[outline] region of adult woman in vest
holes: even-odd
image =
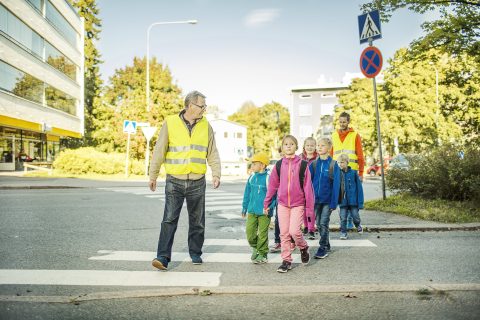
[[[204,241],[205,219],[205,191],[206,185],[205,178],[207,160],[212,172],[213,188],[218,188],[220,184],[221,167],[219,155],[216,147],[213,129],[203,115],[206,108],[205,96],[196,90],[187,94],[185,100],[184,109],[179,114],[168,116],[162,126],[155,147],[149,173],[150,178],[149,187],[154,192],[156,188],[156,182],[161,165],[164,164],[167,175],[165,187],[165,206],[158,244],[157,257],[151,262],[154,267],[161,270],[166,270],[171,259],[173,241],[183,204],[186,198],[189,220],[188,241],[189,253],[193,264],[202,264],[202,248]]]
[[[340,154],[347,154],[349,158],[348,166],[350,166],[352,170],[358,171],[359,179],[363,182],[364,163],[365,164],[361,139],[360,135],[349,126],[350,122],[350,115],[346,112],[342,112],[339,117],[338,121],[339,129],[332,134],[333,147],[330,153],[335,162]],[[353,228],[353,221],[349,212],[348,214],[347,225],[347,229]]]

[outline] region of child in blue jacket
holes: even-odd
[[[264,214],[263,210],[263,206],[266,195],[269,175],[266,167],[269,163],[269,157],[264,153],[257,153],[252,158],[251,170],[254,172],[249,178],[246,185],[243,199],[242,210],[242,217],[247,216],[246,229],[247,240],[252,249],[251,261],[256,264],[260,264],[268,262],[267,253],[268,255],[268,230],[273,210],[269,210],[269,214]],[[275,206],[274,200],[270,206]]]
[[[356,170],[353,170],[348,166],[349,158],[347,154],[342,154],[336,159],[340,168],[340,180],[338,201],[340,209],[340,239],[344,240],[347,239],[347,213],[350,209],[353,221],[358,233],[363,233],[359,212],[364,206],[364,202],[363,187]]]
[[[332,146],[332,141],[328,138],[320,138],[317,145],[317,150],[319,157],[311,163],[309,167],[312,177],[312,181],[315,197],[315,208],[316,224],[320,234],[319,247],[314,257],[317,259],[322,259],[327,257],[330,250],[329,233],[329,225],[331,212],[336,209],[339,189],[334,187],[340,185],[340,171],[338,166],[334,160],[330,157],[329,153]]]

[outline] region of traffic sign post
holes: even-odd
[[[136,121],[126,120],[124,120],[123,125],[123,132],[128,134],[127,135],[127,147],[126,152],[125,171],[125,176],[128,177],[129,173],[128,166],[129,168],[129,158],[130,138],[130,134],[132,133],[136,133],[137,123]]]
[[[382,186],[383,200],[386,200],[386,193],[384,171],[384,165],[382,149],[380,124],[378,102],[376,86],[376,76],[380,73],[383,63],[383,59],[380,50],[372,45],[373,41],[382,38],[380,19],[380,15],[378,10],[375,10],[368,13],[358,16],[359,36],[360,44],[368,42],[370,46],[364,49],[360,57],[360,68],[362,73],[368,78],[372,78],[373,82],[373,86],[376,118],[377,136],[377,140],[379,148],[379,152],[381,167]]]

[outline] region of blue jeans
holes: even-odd
[[[319,229],[320,238],[319,245],[321,249],[330,249],[329,236],[329,225],[331,212],[328,204],[315,204],[315,212],[317,228]]]
[[[163,219],[161,225],[157,251],[157,258],[163,256],[170,262],[171,257],[173,242],[181,210],[185,199],[187,204],[187,209],[189,218],[188,241],[189,252],[190,256],[201,256],[204,241],[205,227],[205,195],[206,183],[204,177],[198,180],[183,180],[167,175],[165,189],[165,206]]]
[[[358,206],[347,206],[343,207],[340,207],[340,232],[343,233],[347,233],[347,218],[348,212],[350,212],[354,223],[355,227],[359,226],[361,222],[359,212]]]

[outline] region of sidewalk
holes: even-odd
[[[146,187],[148,182],[147,177],[143,180],[126,180],[122,181],[116,180],[93,180],[73,178],[54,178],[32,177],[25,177],[9,174],[0,174],[0,190],[31,189],[52,189],[75,188],[97,188],[120,187]],[[480,230],[480,223],[465,223],[451,224],[428,221],[421,220],[401,215],[391,213],[375,211],[366,211],[362,210],[361,215],[365,232],[396,231],[442,231],[465,230]],[[339,218],[336,210],[331,216],[330,227],[331,231],[339,231]],[[222,178],[222,183],[244,182],[246,179],[233,176],[226,176]],[[158,185],[164,185],[160,180]]]

